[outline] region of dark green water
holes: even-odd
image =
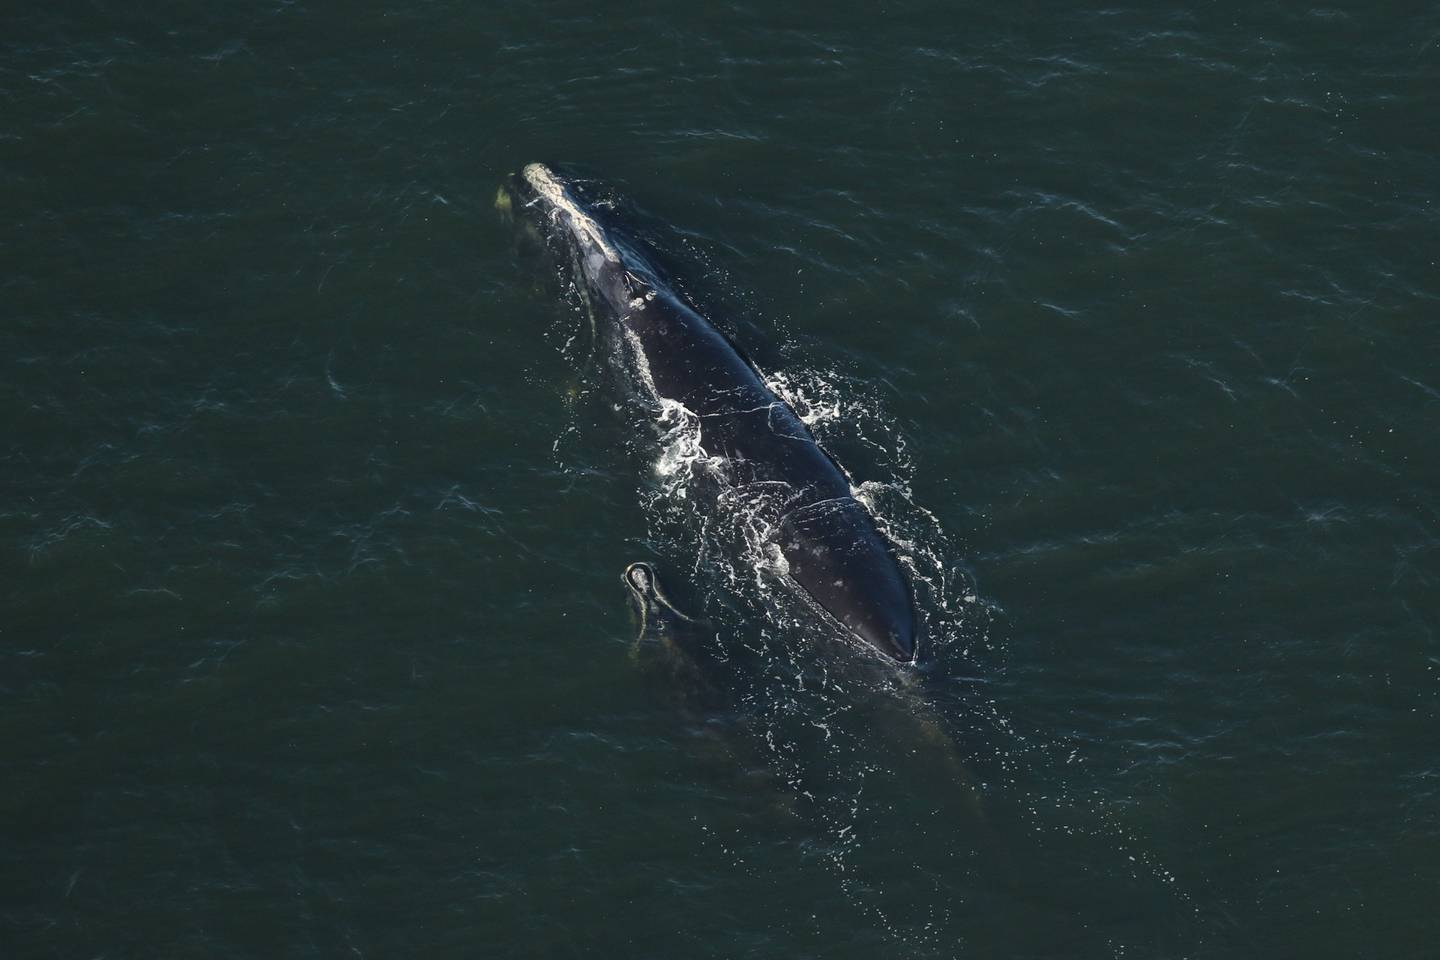
[[[1430,957],[1440,937],[1440,640],[1439,124],[1440,15],[1425,6],[1252,4],[1093,8],[1055,4],[637,5],[412,3],[44,4],[0,17],[0,358],[0,955],[7,957]],[[585,360],[583,320],[519,259],[491,204],[502,177],[531,160],[572,165],[627,198],[699,301],[816,414],[817,430],[853,471],[923,579],[925,683],[909,693],[849,647],[781,622],[762,584],[734,581],[736,562],[646,467],[643,429],[618,417]],[[749,664],[729,725],[698,719],[631,660],[622,567],[652,558]],[[965,771],[928,735],[946,729]]]

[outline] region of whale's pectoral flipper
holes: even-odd
[[[639,620],[638,633],[630,648],[630,659],[657,685],[657,698],[673,707],[695,754],[743,778],[745,786],[739,793],[760,800],[766,821],[795,819],[797,812],[764,755],[754,750],[755,736],[749,728],[752,718],[733,688],[734,658],[716,655],[714,625],[682,612],[667,595],[652,564],[641,561],[626,566],[623,578]]]
[[[637,642],[648,640],[673,640],[676,632],[686,630],[693,631],[704,626],[701,622],[681,612],[669,599],[659,584],[654,567],[647,562],[637,561],[626,567],[623,578],[630,590],[631,598],[640,620]]]

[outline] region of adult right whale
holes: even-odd
[[[769,388],[755,369],[727,338],[670,288],[640,243],[607,221],[605,209],[586,200],[576,185],[539,163],[527,165],[497,197],[497,205],[529,220],[575,266],[575,283],[587,300],[601,342],[625,374],[627,380],[657,417],[680,410],[699,425],[699,447],[720,480],[718,494],[763,490],[776,509],[771,535],[783,561],[776,566],[832,622],[895,661],[914,661],[917,629],[910,586],[872,516],[855,498],[847,475],[819,444],[793,410]]]

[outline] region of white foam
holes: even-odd
[[[709,459],[709,455],[703,446],[699,417],[681,403],[673,400],[661,399],[661,413],[658,422],[664,431],[660,455],[655,464],[656,475],[670,482],[671,490],[678,496],[684,499],[686,482],[695,465]]]

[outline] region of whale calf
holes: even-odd
[[[699,445],[719,480],[717,496],[761,489],[775,506],[769,535],[782,560],[775,565],[823,617],[894,661],[911,662],[916,657],[917,627],[910,585],[869,511],[854,498],[848,476],[820,445],[794,411],[773,391],[736,347],[666,283],[643,244],[608,221],[606,209],[586,199],[576,184],[539,163],[525,166],[496,204],[528,219],[574,266],[576,284],[587,302],[600,342],[648,408],[658,417],[679,410],[699,426]]]

